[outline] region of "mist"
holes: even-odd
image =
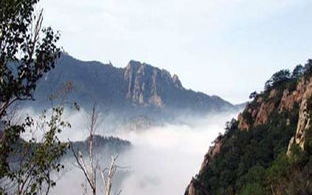
[[[104,136],[113,136],[130,141],[132,145],[130,149],[120,154],[117,163],[122,169],[117,171],[115,182],[113,183],[115,192],[122,190],[122,195],[157,195],[161,194],[180,195],[184,194],[185,189],[193,176],[197,174],[205,155],[212,143],[219,133],[223,133],[226,121],[236,117],[239,112],[223,112],[197,117],[184,116],[178,119],[181,122],[174,124],[165,124],[159,127],[154,127],[144,130],[139,130],[135,131],[120,128],[114,131],[109,131],[105,128],[107,120],[101,120],[97,128],[96,134]],[[71,163],[65,162],[65,171],[60,175],[58,175],[58,181],[56,187],[51,190],[52,194],[62,194],[75,195],[83,192],[81,185],[85,180],[82,172]],[[68,121],[72,124],[72,128],[64,130],[61,134],[61,140],[66,141],[69,139],[73,141],[84,140],[88,137],[88,113],[83,109],[79,111],[67,111],[64,115],[64,120]],[[24,112],[36,117],[39,118],[39,114],[30,109],[24,110]],[[98,156],[104,156],[108,159],[102,161],[108,167],[109,156],[102,154],[98,154]],[[40,132],[35,135],[40,137]],[[99,116],[105,116],[101,112]],[[30,136],[25,133],[24,137]]]
[[[134,146],[131,151],[122,156],[121,163],[126,164],[131,168],[131,175],[122,182],[123,195],[157,195],[161,194],[180,195],[184,194],[186,188],[192,177],[198,172],[204,156],[212,142],[219,134],[224,132],[225,122],[231,118],[236,117],[237,113],[219,113],[221,114],[209,115],[196,119],[189,119],[193,123],[190,125],[172,125],[168,124],[163,127],[156,127],[144,131],[119,134],[119,137],[129,140]]]

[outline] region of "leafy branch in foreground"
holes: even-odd
[[[33,137],[29,140],[25,141],[21,139],[16,143],[11,151],[11,155],[9,158],[9,171],[7,175],[1,178],[0,193],[3,194],[36,194],[40,192],[45,194],[49,193],[51,187],[55,186],[55,182],[52,176],[53,171],[59,172],[65,167],[60,163],[60,159],[65,153],[69,145],[61,142],[57,136],[62,130],[64,128],[70,127],[70,123],[64,122],[61,118],[64,110],[63,107],[57,107],[52,110],[51,118],[48,121],[46,112],[40,117],[41,119],[37,124],[28,116],[23,126],[28,129],[36,129],[36,131],[43,131],[44,133],[40,141]]]
[[[38,81],[42,78],[44,74],[54,68],[56,59],[60,56],[60,49],[55,45],[59,38],[59,34],[54,32],[51,28],[45,28],[42,26],[43,16],[42,10],[38,15],[34,15],[34,7],[40,0],[1,0],[0,3],[0,183],[0,194],[37,194],[42,189],[45,183],[48,187],[47,192],[49,191],[49,187],[55,184],[51,179],[49,174],[51,170],[58,170],[61,166],[56,163],[58,159],[64,152],[65,145],[61,144],[56,135],[60,130],[59,126],[67,125],[59,120],[63,112],[62,108],[54,108],[50,122],[44,122],[44,126],[49,127],[42,140],[38,142],[31,140],[27,142],[21,139],[21,134],[25,132],[27,128],[32,128],[35,122],[28,116],[23,124],[14,124],[8,115],[13,105],[19,101],[34,100],[33,93],[36,88]]]

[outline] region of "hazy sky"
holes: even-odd
[[[130,59],[141,61],[169,70],[173,74],[177,74],[186,88],[218,95],[234,103],[238,103],[247,100],[249,93],[255,90],[261,90],[266,80],[276,71],[283,68],[293,68],[296,64],[303,63],[310,57],[312,58],[312,0],[306,0],[43,0],[41,6],[45,11],[45,23],[60,31],[62,35],[61,46],[74,57],[85,60],[111,61],[115,66],[122,67],[126,66]]]

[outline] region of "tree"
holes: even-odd
[[[100,164],[97,160],[94,151],[94,138],[99,118],[98,112],[96,110],[96,105],[94,105],[92,111],[90,119],[90,124],[88,142],[88,161],[86,161],[81,151],[74,148],[71,143],[71,148],[77,164],[79,169],[83,172],[89,187],[91,188],[93,195],[96,195],[98,191],[97,175],[99,171],[102,179],[103,191],[103,195],[111,195],[112,191],[113,179],[115,175],[117,168],[116,162],[118,155],[111,157],[111,163],[109,167],[103,169]],[[84,193],[86,195],[87,193],[87,186],[83,183]],[[120,191],[116,194],[118,195],[122,192]]]
[[[304,67],[305,73],[306,75],[310,75],[312,72],[312,59],[308,59],[308,60]]]
[[[226,122],[225,131],[224,135],[229,138],[230,137],[231,137],[234,132],[238,127],[238,121],[236,119],[232,118],[231,120]]]
[[[10,168],[7,173],[0,178],[0,194],[38,194],[38,192],[49,194],[50,188],[56,185],[51,173],[55,171],[59,172],[64,167],[60,162],[60,158],[64,155],[68,147],[67,143],[61,143],[57,136],[61,132],[62,128],[69,127],[71,125],[61,119],[64,110],[63,107],[52,108],[52,112],[49,120],[46,112],[43,113],[40,121],[36,122],[29,117],[26,118],[26,122],[23,127],[44,132],[44,135],[39,140],[32,136],[29,140],[20,139],[13,145],[10,157],[9,155],[10,160],[8,165]]]
[[[294,69],[292,73],[292,77],[293,79],[297,79],[303,75],[304,73],[304,67],[301,65],[297,65]]]
[[[60,56],[60,49],[55,45],[59,38],[59,34],[54,32],[51,28],[42,28],[43,14],[42,10],[39,15],[34,15],[34,7],[40,0],[1,0],[0,3],[0,121],[3,125],[2,133],[0,131],[0,180],[10,179],[12,183],[20,183],[29,172],[24,171],[39,168],[33,172],[28,176],[32,179],[39,179],[36,182],[31,184],[29,189],[25,190],[19,190],[13,194],[36,194],[49,179],[40,177],[47,170],[60,168],[54,164],[62,153],[59,149],[51,150],[56,146],[60,146],[61,143],[55,137],[59,129],[55,129],[56,122],[59,122],[62,110],[57,109],[53,111],[55,115],[50,122],[51,127],[43,141],[42,144],[28,142],[31,153],[36,149],[44,153],[50,150],[51,160],[42,162],[36,155],[25,155],[28,159],[29,163],[24,164],[19,171],[17,167],[12,168],[9,158],[16,152],[16,144],[21,141],[20,137],[21,133],[25,132],[27,127],[32,127],[33,123],[31,117],[27,118],[23,124],[12,124],[7,114],[13,104],[19,101],[34,100],[33,93],[40,78],[47,72],[54,68],[56,59]],[[0,191],[3,194],[10,193],[1,186]],[[16,173],[23,170],[23,172]]]
[[[249,95],[249,99],[253,99],[257,97],[258,95],[259,94],[255,91],[253,92]]]
[[[36,83],[43,75],[45,73],[54,68],[55,61],[60,55],[60,49],[56,47],[56,43],[59,39],[59,34],[54,32],[51,28],[42,28],[43,17],[42,12],[37,16],[33,15],[34,6],[39,0],[27,0],[23,1],[13,0],[2,0],[0,4],[0,35],[0,73],[1,77],[0,82],[0,117],[4,116],[8,107],[18,100],[33,100],[32,94],[36,87]]]
[[[265,90],[268,90],[281,84],[290,80],[291,79],[291,75],[289,71],[290,70],[281,70],[273,74],[271,78],[265,83]]]

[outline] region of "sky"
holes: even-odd
[[[71,56],[83,60],[97,60],[105,63],[111,61],[114,66],[125,67],[131,59],[147,63],[167,70],[173,74],[177,74],[185,87],[212,95],[217,95],[233,103],[240,103],[248,100],[249,94],[254,91],[261,91],[265,83],[275,71],[287,68],[291,69],[298,64],[304,64],[308,58],[312,58],[312,11],[312,1],[308,0],[91,0],[42,0],[38,8],[44,8],[45,25],[60,31],[62,37],[59,43]]]

